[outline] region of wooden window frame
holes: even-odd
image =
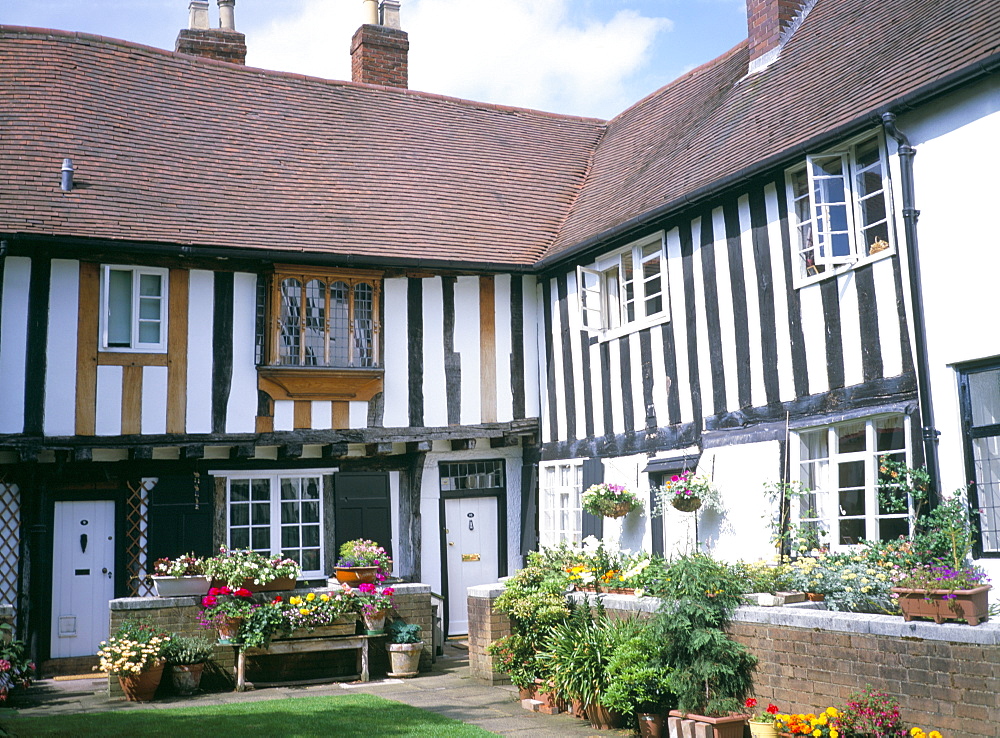
[[[165,268],[120,264],[101,264],[100,273],[99,351],[105,353],[154,354],[166,354],[168,350],[169,310],[170,299],[169,270]],[[130,346],[110,346],[108,339],[110,307],[110,283],[109,276],[112,271],[130,272],[132,283],[130,329]],[[139,340],[140,306],[140,297],[139,282],[142,275],[154,275],[160,278],[159,311],[159,341],[155,343],[144,343]]]

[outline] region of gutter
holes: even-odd
[[[887,135],[896,141],[901,173],[902,208],[914,338],[915,367],[917,378],[918,403],[921,417],[921,435],[923,443],[925,465],[930,478],[931,493],[932,497],[939,488],[939,470],[937,437],[941,434],[935,427],[929,376],[930,372],[922,295],[922,287],[918,248],[917,222],[920,212],[915,207],[913,161],[916,151],[905,135],[895,127],[896,115],[890,111],[882,115],[883,127]]]
[[[1000,51],[976,63],[894,99],[889,103],[772,156],[748,166],[698,189],[680,196],[643,214],[634,217],[558,252],[544,257],[533,264],[537,270],[544,271],[574,258],[606,246],[608,241],[625,237],[632,231],[648,226],[680,210],[692,207],[718,195],[723,191],[754,178],[768,171],[793,164],[808,155],[861,132],[881,122],[879,111],[904,112],[954,89],[990,76],[1000,70]]]

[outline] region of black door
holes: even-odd
[[[205,557],[214,555],[212,534],[213,512],[213,497],[203,491],[204,483],[196,490],[195,480],[192,474],[159,477],[155,487],[150,491],[148,533],[148,560],[152,562],[161,557],[175,558],[191,552],[196,556]]]
[[[391,520],[389,474],[384,472],[342,472],[334,475],[335,498],[335,544],[338,552],[344,542],[360,538],[374,541],[380,545],[391,555]]]

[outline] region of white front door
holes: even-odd
[[[54,524],[51,658],[60,658],[91,655],[96,654],[100,641],[108,638],[109,618],[109,602],[114,596],[114,532],[115,502],[106,500],[60,501],[55,502]]]
[[[496,497],[445,499],[445,521],[447,550],[449,635],[468,633],[467,589],[472,586],[496,582],[499,576],[498,561],[498,541],[497,510],[498,502]]]

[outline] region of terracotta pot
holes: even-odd
[[[777,738],[779,734],[777,727],[773,722],[761,722],[750,720],[749,725],[751,734],[760,738]]]
[[[389,654],[391,670],[388,676],[395,677],[413,677],[418,675],[420,658],[423,647],[423,642],[407,643],[400,644],[392,643],[385,645]]]
[[[671,502],[672,506],[676,509],[683,512],[692,512],[698,510],[701,506],[701,501],[699,497],[672,497]]]
[[[925,590],[894,587],[890,590],[896,595],[905,621],[909,622],[915,617],[927,617],[939,624],[947,620],[964,620],[973,627],[989,618],[988,592],[993,588],[989,584],[968,590]]]
[[[361,583],[375,583],[378,567],[373,566],[371,567],[335,567],[335,574],[338,582],[350,584],[352,586],[356,586]]]
[[[170,668],[171,682],[176,693],[182,695],[191,695],[198,691],[203,671],[205,667],[204,662],[199,664],[181,665],[172,665]]]
[[[390,610],[386,609],[371,614],[365,613],[363,615],[367,635],[379,635],[383,633],[386,618]]]
[[[534,685],[528,685],[530,686],[519,687],[519,699],[523,700],[528,699],[534,699],[536,694],[536,690]]]
[[[170,576],[152,576],[157,597],[194,596],[206,595],[210,585],[210,580],[206,575],[176,577]]]
[[[570,712],[576,717],[583,719],[588,719],[588,711],[582,700],[575,699],[570,702]]]
[[[817,602],[821,602],[825,601],[825,594],[821,593],[807,592],[806,596],[809,601]]]
[[[216,621],[216,625],[219,635],[219,641],[223,643],[230,643],[238,637],[244,618],[225,617]]]
[[[743,738],[745,726],[749,720],[749,716],[744,714],[737,714],[721,717],[704,716],[691,713],[684,713],[677,710],[671,710],[668,716],[677,717],[711,725],[713,729],[713,738]]]
[[[165,662],[161,661],[137,675],[119,676],[119,682],[128,701],[145,702],[153,700],[157,689],[161,681]]]
[[[602,705],[598,704],[590,704],[586,706],[586,711],[593,728],[601,730],[619,728],[624,724],[624,715],[616,711],[608,709]]]
[[[639,729],[639,733],[642,738],[659,738],[666,735],[664,728],[664,716],[660,714],[641,713],[637,715]]]

